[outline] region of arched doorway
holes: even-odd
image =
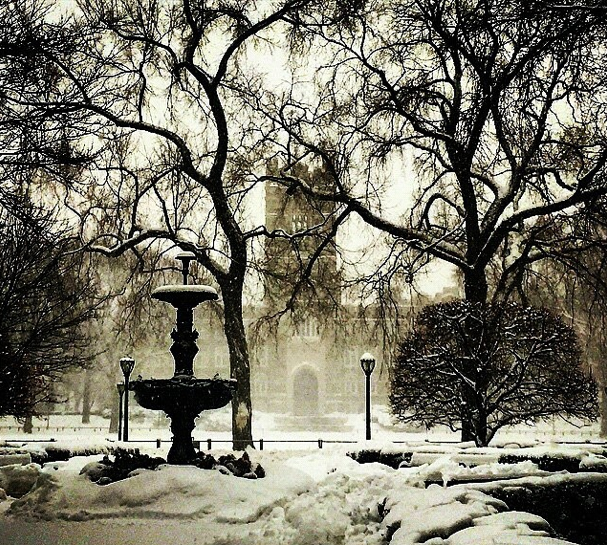
[[[304,367],[297,370],[293,375],[293,415],[300,416],[317,415],[319,412],[319,385],[317,375],[314,369],[309,367]]]

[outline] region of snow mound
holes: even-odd
[[[607,472],[607,458],[602,455],[594,453],[589,453],[581,459],[580,464],[580,470],[590,470]]]
[[[504,512],[477,518],[473,522],[474,526],[458,531],[447,540],[442,542],[449,545],[494,545],[498,543],[502,545],[575,545],[570,542],[550,537],[552,530],[546,521],[540,517],[528,513],[514,512]]]
[[[388,494],[385,508],[388,512],[383,522],[392,534],[391,545],[413,545],[425,542],[433,538],[446,538],[463,528],[471,526],[476,518],[494,514],[507,508],[504,503],[480,492],[463,488],[453,489],[446,489],[436,485],[432,485],[426,489],[393,490]]]
[[[571,543],[551,537],[553,532],[550,526],[543,518],[529,513],[511,512],[503,511],[508,508],[504,503],[479,491],[463,487],[445,488],[432,484],[428,489],[412,489],[389,493],[385,508],[389,511],[384,521],[388,528],[388,534],[393,534],[389,545],[496,545],[566,545]]]
[[[510,479],[528,476],[543,476],[550,473],[540,470],[536,464],[530,461],[519,462],[511,464],[497,463],[482,464],[474,467],[468,467],[463,465],[451,456],[445,456],[437,459],[430,464],[419,467],[416,474],[425,481],[441,481],[445,485],[451,482],[458,481],[481,481],[499,479]]]
[[[184,519],[210,518],[220,522],[245,523],[255,520],[263,513],[270,510],[288,497],[313,489],[315,485],[312,479],[302,472],[281,464],[271,465],[265,479],[253,480],[243,479],[213,471],[202,470],[191,466],[177,466],[165,465],[154,471],[141,470],[131,478],[104,486],[95,485],[83,474],[73,471],[42,472],[32,490],[20,499],[14,501],[8,511],[9,514],[38,519],[88,520],[109,518]]]
[[[561,481],[585,477],[564,473],[548,477],[528,476],[520,479],[444,487],[436,484],[425,487],[428,475],[439,475],[448,482],[462,472],[467,476],[492,475],[494,471],[512,475],[536,471],[533,463],[485,465],[467,469],[445,455],[428,466],[396,469],[377,463],[359,464],[344,453],[346,449],[328,447],[315,451],[255,452],[254,457],[267,470],[265,479],[249,480],[191,466],[162,465],[156,470],[138,470],[129,478],[102,487],[92,482],[86,476],[100,456],[82,456],[46,464],[42,469],[33,464],[15,469],[11,477],[16,482],[35,481],[32,489],[22,497],[3,502],[0,511],[7,515],[0,525],[0,542],[24,545],[81,545],[133,545],[138,544],[159,545],[176,541],[183,545],[344,545],[495,545],[565,545],[569,543],[550,537],[552,531],[545,519],[526,513],[508,512],[505,504],[489,494],[496,488],[541,480]],[[607,474],[596,474],[593,478],[607,480]]]

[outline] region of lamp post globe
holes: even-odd
[[[127,356],[120,359],[120,366],[125,379],[125,385],[128,380],[134,368],[135,364],[135,360],[132,358]]]
[[[364,373],[370,376],[374,370],[376,363],[375,357],[369,353],[366,353],[361,356],[360,361],[361,367]]]
[[[130,376],[135,366],[135,360],[130,357],[124,357],[120,359],[120,365],[124,378],[124,390],[125,394],[124,399],[124,414],[123,437],[124,442],[129,440],[129,430],[128,423],[129,411],[128,413],[129,405],[129,382]]]
[[[361,356],[360,361],[361,367],[365,375],[365,407],[366,419],[365,417],[366,425],[366,440],[371,440],[371,374],[375,368],[376,362],[374,356],[369,353],[366,353]]]

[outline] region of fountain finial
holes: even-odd
[[[190,262],[196,259],[195,253],[187,251],[186,252],[182,252],[176,255],[174,258],[182,262],[182,266],[183,284],[186,285],[188,284],[188,276],[189,272]]]

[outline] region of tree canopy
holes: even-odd
[[[582,367],[575,332],[560,319],[544,309],[524,307],[514,303],[492,304],[463,301],[426,306],[415,319],[412,331],[401,343],[390,376],[391,387],[390,400],[393,412],[402,422],[418,422],[429,428],[441,424],[468,433],[478,445],[487,445],[501,427],[529,423],[555,416],[566,418],[595,418],[597,414],[597,388],[594,380]]]
[[[191,0],[78,0],[62,15],[44,0],[3,5],[5,25],[0,41],[3,131],[0,135],[8,151],[3,162],[16,172],[24,165],[41,165],[56,176],[42,180],[26,168],[27,185],[59,198],[66,214],[77,224],[83,249],[116,257],[131,251],[144,267],[151,247],[156,256],[182,249],[192,251],[221,288],[232,375],[240,384],[233,405],[234,436],[240,446],[251,443],[250,363],[243,314],[244,288],[256,239],[261,236],[291,240],[314,233],[326,238],[311,251],[301,244],[303,282],[293,282],[297,291],[349,216],[357,216],[390,239],[390,255],[377,266],[379,279],[412,278],[431,259],[441,260],[459,269],[469,301],[505,300],[525,290],[524,276],[541,260],[558,258],[563,264],[578,263],[577,254],[598,242],[597,230],[583,230],[580,218],[606,194],[607,154],[604,63],[604,21],[596,10],[554,10],[550,3],[497,0],[371,0],[352,2]],[[258,181],[282,183],[290,194],[302,193],[310,202],[328,202],[324,232],[291,233],[258,224],[251,216]],[[322,170],[327,183],[313,184],[302,175],[304,164]],[[275,63],[283,78],[268,78],[260,64]],[[391,291],[378,282],[382,295]]]
[[[232,402],[234,444],[239,449],[251,444],[250,358],[243,317],[243,289],[250,261],[251,241],[267,232],[248,220],[247,199],[255,184],[247,180],[247,157],[259,162],[262,137],[244,111],[235,89],[241,80],[257,83],[257,74],[248,56],[250,43],[262,44],[268,37],[268,31],[310,0],[283,0],[276,3],[220,0],[210,2],[135,0],[79,0],[61,18],[42,0],[33,11],[41,32],[26,34],[26,48],[13,47],[18,38],[6,35],[7,44],[15,51],[9,56],[20,71],[23,61],[52,67],[53,77],[45,79],[44,93],[23,92],[21,86],[8,87],[2,98],[14,111],[26,111],[45,120],[70,119],[67,141],[74,144],[72,152],[90,159],[77,180],[60,181],[53,187],[78,226],[83,250],[118,257],[132,251],[143,265],[149,263],[148,250],[156,255],[185,250],[193,252],[198,262],[207,269],[221,290],[224,312],[224,328],[230,355],[230,373],[239,383]],[[69,35],[69,48],[38,38],[57,28]],[[11,21],[22,21],[20,6],[7,7]]]
[[[310,59],[315,59],[315,92],[297,78],[289,89],[249,99],[265,116],[282,164],[281,176],[266,177],[324,200],[332,200],[393,240],[393,259],[384,261],[387,268],[406,267],[413,276],[429,258],[445,261],[460,271],[467,300],[505,300],[523,288],[522,276],[539,261],[556,254],[574,256],[580,245],[573,225],[586,204],[607,193],[605,169],[607,159],[604,96],[604,20],[600,10],[555,10],[550,3],[497,0],[422,0],[391,2],[375,0],[359,3],[339,25],[316,10],[304,10],[291,20],[293,41],[301,45],[299,78],[310,72]],[[317,191],[295,175],[292,168],[303,159],[319,159],[334,178],[333,191]]]

